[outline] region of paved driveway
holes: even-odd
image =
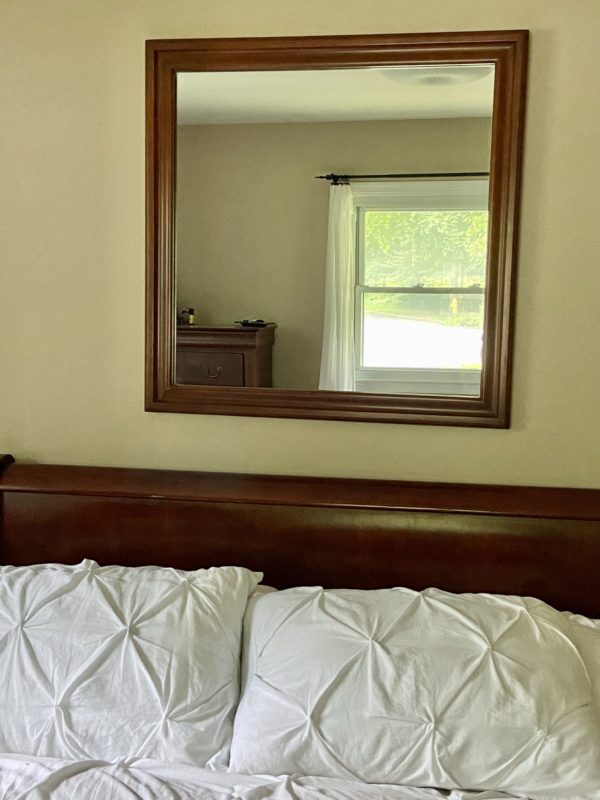
[[[457,368],[481,363],[482,330],[476,328],[456,327],[421,320],[403,319],[386,314],[366,313],[365,318],[364,347],[364,366],[371,367],[442,368]]]

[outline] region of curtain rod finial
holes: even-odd
[[[349,176],[345,175],[339,175],[334,173],[330,173],[325,175],[315,176],[318,179],[326,180],[330,181],[334,185],[340,185],[349,183]]]

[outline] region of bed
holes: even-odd
[[[451,593],[488,593],[538,598],[559,611],[600,619],[598,571],[600,560],[600,490],[423,483],[27,464],[16,463],[10,455],[0,458],[0,564],[20,566],[51,563],[72,565],[89,558],[101,565],[119,564],[126,568],[154,564],[185,571],[235,563],[264,574],[264,583],[281,591],[303,586],[375,591],[387,587],[409,587],[417,592],[434,586]],[[324,775],[231,773],[149,759],[64,759],[21,753],[0,755],[0,796],[8,798],[65,797],[182,797],[249,798],[370,797],[412,800],[445,797],[505,797],[502,793],[394,785],[388,781],[359,783],[350,776]]]

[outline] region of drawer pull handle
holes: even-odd
[[[208,378],[214,379],[218,378],[221,374],[222,372],[222,368],[223,367],[219,366],[216,369],[216,373],[211,375],[210,368],[207,367],[206,372]]]

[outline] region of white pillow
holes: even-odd
[[[354,777],[363,781],[443,788],[491,789],[537,797],[600,796],[600,726],[591,706],[590,680],[577,648],[572,642],[570,621],[541,601],[525,598],[484,595],[456,595],[432,589],[420,593],[401,588],[371,591],[346,590],[326,591],[318,587],[302,587],[256,597],[247,606],[244,651],[244,687],[234,726],[230,770],[240,772]]]
[[[572,624],[574,640],[577,645],[588,672],[591,684],[594,705],[598,715],[600,716],[600,620],[595,620],[579,615],[567,614]]]
[[[232,721],[239,694],[239,666],[242,620],[247,599],[262,576],[242,568],[226,567],[189,572],[157,567],[102,567],[88,560],[74,566],[52,564],[23,567],[0,567],[0,751],[76,759],[107,759],[142,757],[212,766],[227,765]]]

